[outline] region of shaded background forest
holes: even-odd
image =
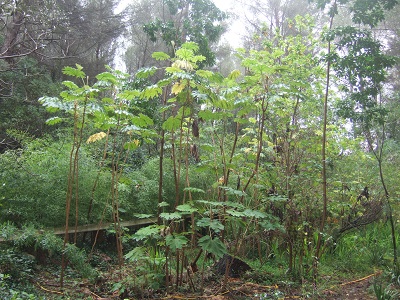
[[[186,2],[137,1],[131,4],[121,12],[117,13],[118,1],[90,1],[86,2],[72,1],[46,1],[39,5],[32,1],[4,2],[1,7],[2,20],[1,77],[1,135],[1,149],[17,147],[18,141],[5,133],[9,129],[25,132],[32,136],[40,136],[50,129],[43,124],[47,117],[37,99],[45,95],[58,95],[61,81],[66,78],[62,73],[63,67],[81,64],[90,80],[94,80],[95,76],[104,71],[106,65],[119,68],[133,75],[138,69],[158,65],[151,56],[154,51],[163,51],[170,52],[172,48],[171,41],[175,41],[178,47],[183,38],[198,43],[202,54],[208,59],[202,64],[225,75],[238,68],[239,63],[229,42],[233,40],[234,45],[242,44],[245,49],[261,49],[264,41],[279,33],[283,38],[296,32],[289,21],[297,15],[311,14],[318,22],[313,30],[316,36],[320,35],[323,27],[328,24],[327,16],[320,12],[315,4],[306,2],[296,3],[289,1],[262,1],[247,6],[239,1],[232,2],[234,9],[229,12],[220,12],[216,6],[205,1],[200,1],[198,5],[190,8],[190,19],[187,19]],[[397,37],[398,23],[395,8],[385,13],[385,19],[372,29],[374,37],[382,42],[386,53],[397,57],[398,35]],[[350,25],[345,11],[339,14],[334,22],[334,26]],[[396,67],[390,71],[388,83],[395,92],[397,85]],[[397,138],[396,125],[392,121],[388,128],[391,137]],[[229,31],[230,25],[239,22],[242,29],[240,32]],[[394,101],[386,104],[393,107],[390,111],[396,111]],[[347,0],[339,8],[345,10]]]
[[[349,271],[349,259],[363,271],[373,266],[389,269],[391,280],[398,281],[400,270],[397,260],[400,140],[399,117],[399,6],[397,1],[340,0],[332,1],[234,1],[230,10],[222,11],[210,0],[142,0],[120,6],[117,1],[100,0],[82,1],[24,1],[3,1],[0,10],[0,198],[3,239],[9,239],[20,228],[45,229],[110,221],[115,225],[107,232],[116,237],[116,263],[151,268],[153,285],[136,279],[148,276],[149,270],[127,271],[126,289],[133,295],[139,289],[181,286],[184,282],[181,267],[189,261],[193,268],[202,253],[210,253],[217,259],[229,254],[265,265],[266,260],[276,260],[276,269],[284,269],[292,281],[319,283],[319,264],[337,260],[333,273]],[[157,217],[155,224],[133,233],[119,225],[123,220]],[[63,242],[62,261],[69,243],[84,248],[93,241],[86,235],[66,235]],[[19,250],[33,247],[49,251],[49,245],[36,236],[12,245]],[[138,258],[164,256],[161,266]],[[10,273],[9,259],[3,261],[1,273]],[[174,286],[169,282],[171,273],[177,278]],[[68,259],[82,265],[77,255]],[[61,286],[66,265],[62,264]],[[95,276],[89,271],[81,276]]]

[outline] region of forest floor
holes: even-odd
[[[365,277],[351,281],[347,281],[337,285],[333,286],[329,289],[324,290],[323,293],[324,299],[335,300],[347,299],[362,300],[377,299],[373,292],[372,286],[374,281],[377,274],[372,274]]]
[[[191,295],[184,294],[180,295],[172,295],[163,299],[209,299],[213,300],[258,299],[283,299],[287,300],[292,299],[317,299],[340,300],[350,299],[359,300],[368,300],[376,299],[371,290],[372,280],[368,279],[336,286],[324,291],[316,296],[307,295],[303,295],[299,288],[295,288],[289,289],[285,287],[275,286],[266,286],[234,279],[229,281],[229,288],[224,292],[219,292],[220,286],[209,287],[202,296],[198,297]]]
[[[36,279],[35,285],[41,290],[41,294],[48,299],[81,299],[106,300],[129,299],[158,299],[181,300],[185,299],[190,300],[202,299],[221,300],[274,299],[278,300],[291,299],[316,299],[339,300],[367,300],[378,299],[374,294],[372,286],[376,276],[380,276],[380,273],[371,274],[367,276],[349,281],[347,278],[340,281],[337,277],[335,280],[336,284],[332,285],[325,289],[313,292],[305,291],[303,287],[283,283],[271,285],[266,285],[254,283],[249,281],[252,278],[229,278],[226,284],[226,288],[222,290],[223,277],[213,277],[212,279],[206,280],[201,293],[188,290],[180,292],[168,293],[159,291],[147,292],[142,297],[126,295],[121,295],[120,291],[111,292],[106,278],[95,284],[70,278],[66,279],[63,292],[60,292],[59,279],[50,272],[42,270]]]

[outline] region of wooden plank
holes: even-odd
[[[92,224],[82,225],[78,226],[76,232],[79,233],[88,232],[107,229],[113,226],[114,222],[105,222],[107,223],[97,224]],[[156,224],[157,222],[157,218],[146,218],[144,219],[139,219],[127,221],[124,221],[120,222],[120,226],[123,227],[133,227],[137,226],[146,225]],[[58,235],[65,234],[65,227],[54,228],[54,234]],[[68,233],[75,233],[75,227],[73,226],[69,226]]]
[[[79,233],[88,232],[107,229],[113,226],[114,223],[110,222],[98,224],[92,224],[82,225],[78,226],[76,232]],[[156,224],[158,219],[156,218],[148,218],[125,221],[120,222],[121,227],[131,227],[147,225]],[[60,235],[65,234],[65,227],[59,227],[54,229],[50,228],[43,230],[38,230],[37,233],[42,234],[45,232],[53,231],[55,235]],[[67,233],[75,233],[75,226],[70,226]],[[11,240],[15,238],[5,239],[0,237],[0,242],[3,242]]]

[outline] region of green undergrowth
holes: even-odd
[[[61,256],[64,251],[67,262],[69,275],[73,277],[87,280],[94,280],[97,275],[97,271],[87,261],[87,254],[84,250],[79,248],[72,244],[67,244],[65,248],[63,239],[49,232],[43,232],[36,229],[32,226],[25,226],[19,229],[9,223],[0,226],[1,237],[2,241],[0,245],[0,299],[41,299],[39,285],[39,274],[53,268],[53,266],[58,266],[58,270],[49,276],[53,279],[59,277],[59,271],[61,263]],[[44,295],[42,299],[48,299]]]
[[[0,247],[0,299],[88,299],[90,292],[103,296],[118,295],[125,299],[131,299],[155,297],[167,291],[199,295],[222,283],[223,278],[214,274],[214,260],[202,255],[198,261],[199,271],[191,276],[196,291],[189,282],[181,284],[177,292],[165,287],[165,251],[155,251],[150,247],[137,247],[127,244],[124,266],[118,267],[112,251],[95,249],[89,260],[88,252],[69,244],[65,250],[69,261],[63,294],[57,293],[60,289],[56,287],[52,289],[44,288],[45,284],[57,286],[60,273],[60,261],[63,244],[62,239],[49,233],[40,232],[32,227],[16,228],[9,224],[4,224],[1,228],[3,242]],[[252,270],[242,275],[241,281],[271,288],[271,292],[259,295],[268,295],[269,299],[278,299],[287,295],[301,295],[305,298],[318,299],[327,290],[334,289],[344,283],[361,279],[370,275],[368,293],[380,299],[395,299],[398,294],[400,282],[397,270],[393,268],[388,225],[384,223],[371,225],[348,233],[326,250],[319,264],[318,283],[315,287],[311,273],[304,272],[301,277],[289,272],[285,248],[280,252],[262,259],[239,257],[250,265]],[[190,262],[199,252],[195,249],[186,249],[185,254]],[[175,265],[175,257],[170,257],[169,264]],[[172,271],[170,282],[176,280]],[[186,276],[182,281],[188,280]]]

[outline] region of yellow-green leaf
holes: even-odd
[[[180,81],[182,82],[177,82],[172,86],[171,91],[174,94],[178,94],[186,87],[186,83],[188,82],[185,81]]]
[[[214,74],[213,72],[206,70],[199,70],[195,72],[197,73],[196,74],[201,77],[206,78],[211,78]]]
[[[180,69],[184,69],[190,71],[194,69],[194,67],[189,61],[185,60],[177,60],[172,64],[172,68],[173,67]]]
[[[100,140],[107,136],[108,135],[104,132],[98,132],[100,133],[96,133],[92,135],[87,139],[86,143],[92,143]]]
[[[163,52],[154,52],[152,55],[153,58],[157,60],[167,60],[171,57],[169,55]]]
[[[234,80],[238,78],[241,74],[242,73],[238,70],[234,70],[228,75],[228,79]]]

